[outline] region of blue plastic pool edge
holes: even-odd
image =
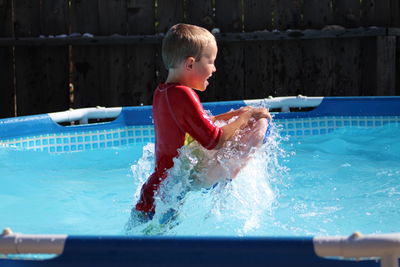
[[[0,119],[0,140],[16,136],[16,132],[20,136],[28,135],[33,135],[41,133],[68,132],[72,132],[80,130],[101,129],[109,129],[121,125],[152,125],[152,121],[151,106],[141,106],[139,107],[123,107],[119,116],[113,121],[105,123],[80,125],[64,127],[53,121],[48,114],[44,114],[18,117],[14,118]],[[320,105],[311,111],[305,112],[282,112],[274,114],[274,119],[307,118],[329,116],[400,116],[400,97],[394,96],[392,97],[324,97]],[[210,102],[204,103],[204,108],[211,111],[214,114],[218,114],[247,105],[246,101],[225,101],[223,102]],[[271,99],[260,99],[258,100],[252,100],[252,104],[267,106]]]
[[[375,260],[360,261],[346,261],[320,258],[314,253],[313,237],[272,237],[268,238],[256,237],[139,237],[103,236],[69,236],[66,241],[64,252],[59,256],[52,259],[39,261],[31,260],[0,260],[0,266],[12,266],[310,266],[380,266]]]

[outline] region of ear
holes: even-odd
[[[190,70],[193,68],[193,65],[195,61],[195,58],[193,57],[188,57],[185,61],[185,69]]]

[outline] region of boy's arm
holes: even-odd
[[[230,111],[225,113],[219,114],[215,116],[212,116],[211,119],[214,122],[218,120],[222,120],[227,121],[231,119],[231,118],[235,116],[239,116],[242,113],[247,111],[251,109],[253,107],[245,106],[239,109]]]
[[[222,133],[220,137],[219,141],[215,149],[217,149],[221,148],[226,141],[232,138],[232,137],[238,129],[240,129],[244,127],[249,123],[252,118],[256,120],[263,118],[265,118],[271,121],[273,119],[272,118],[267,109],[263,108],[251,108],[243,110],[237,114],[238,118],[234,121],[222,127]]]

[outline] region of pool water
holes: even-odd
[[[276,127],[267,142],[232,182],[219,183],[214,188],[188,192],[179,202],[179,210],[174,221],[161,226],[158,221],[163,212],[178,203],[166,201],[165,192],[170,192],[172,196],[178,196],[187,176],[184,170],[176,168],[171,175],[171,182],[158,201],[155,220],[135,227],[127,227],[131,210],[139,195],[141,185],[152,171],[154,156],[154,144],[139,144],[69,153],[55,154],[0,147],[0,228],[11,227],[15,232],[96,235],[177,235],[276,236],[313,235],[347,235],[355,231],[366,233],[387,233],[399,231],[400,209],[400,149],[399,124],[388,124],[377,128],[343,128],[325,135],[297,138],[279,137]],[[183,161],[178,160],[175,166],[183,166]]]
[[[400,228],[399,220],[400,216],[400,140],[399,133],[400,127],[392,125],[387,127],[368,129],[343,129],[324,136],[316,136],[303,139],[296,142],[289,142],[286,147],[287,151],[293,151],[295,155],[287,159],[285,164],[290,170],[279,190],[279,199],[271,222],[276,223],[282,234],[300,233],[305,234],[334,235],[348,235],[354,231],[359,231],[363,233],[383,233],[398,232]]]

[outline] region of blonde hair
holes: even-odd
[[[163,40],[162,45],[162,57],[164,64],[167,69],[174,68],[176,67],[188,57],[193,57],[197,60],[200,60],[202,52],[207,45],[211,42],[216,42],[215,37],[206,29],[198,26],[187,24],[176,24],[170,28]]]

